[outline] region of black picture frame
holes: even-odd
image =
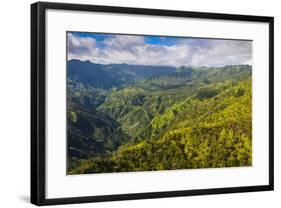
[[[228,14],[194,12],[167,10],[139,8],[100,6],[90,5],[57,3],[41,2],[31,4],[31,203],[38,205],[71,204],[75,203],[98,202],[107,201],[126,200],[170,197],[187,196],[213,194],[221,194],[241,192],[268,191],[274,189],[274,143],[273,139],[274,135],[274,75],[273,69],[274,67],[274,18],[266,16],[255,16]],[[45,127],[46,107],[45,58],[45,45],[46,33],[45,29],[46,23],[45,19],[47,9],[53,9],[79,11],[98,12],[147,15],[194,18],[224,20],[228,20],[269,23],[269,27],[269,104],[269,165],[268,169],[269,173],[269,184],[260,186],[250,186],[217,188],[194,190],[171,191],[147,193],[135,193],[115,195],[92,196],[65,198],[61,198],[47,199],[45,191],[46,189],[45,161],[46,157],[45,140],[46,131]]]

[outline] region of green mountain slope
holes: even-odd
[[[91,156],[107,154],[117,149],[122,144],[126,142],[129,138],[121,129],[120,124],[115,120],[103,113],[96,110],[96,107],[103,103],[105,98],[105,92],[91,88],[85,88],[83,84],[68,80],[67,114],[67,118],[68,124],[67,123],[68,145],[68,154],[69,162],[76,158],[87,158]]]
[[[176,68],[172,67],[164,66],[153,66],[139,65],[117,64],[110,64],[106,65],[93,63],[89,61],[82,61],[73,59],[67,62],[67,73],[68,79],[74,80],[82,83],[87,86],[104,89],[110,89],[116,87],[120,87],[135,82],[136,80],[140,80],[155,76],[170,75],[176,72]]]
[[[98,110],[110,116],[122,124],[122,130],[134,139],[139,140],[143,138],[150,138],[152,133],[152,128],[158,131],[155,127],[157,125],[157,118],[162,119],[162,123],[166,122],[165,116],[166,117],[172,116],[179,117],[171,113],[188,97],[197,97],[201,100],[206,98],[214,96],[224,89],[234,85],[241,80],[251,76],[251,66],[227,66],[229,67],[215,68],[199,68],[195,69],[185,68],[182,67],[181,71],[175,74],[167,76],[159,76],[140,81],[136,83],[112,92],[111,94],[107,96],[104,103],[98,107]],[[174,105],[176,104],[170,111],[164,114],[165,111]],[[164,125],[170,126],[170,121]],[[184,69],[188,71],[188,73],[184,73]],[[164,124],[161,124],[160,130]]]
[[[112,151],[108,154],[101,156],[97,155],[87,159],[76,160],[74,166],[69,169],[70,174],[153,170],[222,167],[245,166],[251,165],[252,144],[252,132],[251,66],[229,66],[221,68],[201,68],[197,69],[183,68],[174,75],[153,77],[120,89],[111,91],[96,109],[99,112],[110,117],[118,122],[122,133],[129,136],[126,141],[122,142],[116,151]],[[180,76],[178,73],[187,73]]]

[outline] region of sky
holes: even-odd
[[[67,60],[76,59],[83,61],[87,60],[95,63],[106,64],[123,63],[139,65],[150,65],[173,66],[177,67],[182,66],[199,66],[218,67],[227,65],[244,64],[252,64],[252,41],[238,40],[230,40],[198,38],[177,37],[155,36],[132,35],[114,34],[91,33],[75,32],[67,32]]]

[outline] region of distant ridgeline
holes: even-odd
[[[95,64],[88,61],[70,60],[67,64],[67,90],[68,174],[75,174],[135,171],[222,167],[251,166],[252,160],[252,67],[248,65],[236,65],[221,67],[178,67],[133,65],[123,64]]]

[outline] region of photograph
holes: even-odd
[[[225,39],[202,37],[190,37],[157,35],[104,33],[91,31],[66,31],[66,100],[67,164],[66,171],[67,175],[169,170],[248,167],[252,167],[252,109],[252,39]]]
[[[30,137],[31,161],[30,177],[31,203],[37,205],[52,205],[131,200],[266,191],[274,191],[274,17],[255,14],[216,13],[199,11],[157,9],[150,6],[144,7],[129,7],[106,5],[76,4],[49,2],[36,2],[31,5],[31,71],[30,76],[31,92],[31,133]]]

